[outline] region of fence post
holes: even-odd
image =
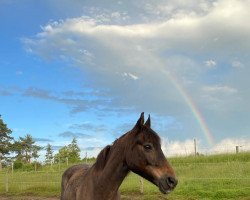
[[[50,169],[52,169],[52,162],[53,162],[51,158],[50,165]]]
[[[194,153],[195,157],[197,154],[197,150],[196,139],[194,139]]]
[[[144,192],[144,183],[143,178],[140,178],[140,193],[143,194]]]
[[[14,164],[15,163],[11,162],[11,170],[13,176],[14,167]]]
[[[9,184],[8,173],[6,173],[5,182],[5,186],[6,194],[9,190]]]

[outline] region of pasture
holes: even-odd
[[[141,199],[145,200],[160,199],[177,199],[184,200],[188,199],[192,200],[199,199],[235,199],[250,200],[250,153],[240,153],[238,154],[230,154],[206,156],[196,156],[169,158],[169,161],[176,171],[179,182],[175,190],[169,195],[163,195],[159,192],[158,188],[145,180],[143,180],[143,186],[141,183],[141,178],[131,172],[127,177],[119,189],[124,200],[133,199]],[[51,199],[59,199],[61,175],[67,167],[66,165],[54,165],[52,166],[44,166],[36,171],[28,171],[19,170],[12,173],[10,169],[4,169],[0,174],[0,199],[30,199],[26,196],[33,197],[47,197]]]

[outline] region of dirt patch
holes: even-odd
[[[0,196],[0,200],[59,200],[59,198],[53,197],[45,197],[29,196],[20,196],[22,197],[14,196]]]
[[[58,200],[61,198],[57,197],[46,197],[30,196],[0,196],[0,200]],[[152,197],[148,196],[138,195],[121,195],[121,199],[124,200],[148,200],[155,199],[155,196],[150,196]],[[162,200],[166,198],[157,198],[158,200]]]
[[[59,198],[53,197],[45,197],[29,196],[0,196],[0,200],[59,200]],[[138,197],[134,196],[135,197],[127,196],[123,196],[122,194],[121,199],[124,200],[140,200],[143,198],[139,196]]]

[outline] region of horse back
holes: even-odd
[[[66,188],[68,184],[70,179],[74,179],[74,177],[78,177],[85,174],[85,173],[89,168],[91,166],[84,164],[78,164],[80,165],[75,165],[69,168],[64,172],[62,176],[61,187],[61,200],[64,200],[64,195],[65,195],[64,193]]]

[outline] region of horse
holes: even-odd
[[[163,194],[168,194],[175,188],[178,182],[174,170],[169,163],[163,153],[161,147],[161,140],[157,133],[151,129],[151,122],[150,115],[144,124],[144,113],[141,113],[140,117],[132,129],[114,141],[112,145],[109,145],[102,149],[97,158],[95,163],[91,166],[83,164],[73,166],[67,169],[62,175],[61,190],[61,200],[120,200],[119,188],[121,184],[130,171],[135,173],[146,179],[158,187]]]

